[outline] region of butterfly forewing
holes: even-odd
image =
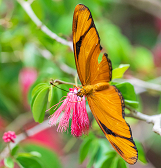
[[[90,12],[88,8],[81,4],[80,4],[76,6],[73,17],[73,39],[74,53],[75,57],[76,65],[78,72],[79,78],[82,84],[82,85],[89,84],[91,78],[95,76],[96,69],[92,68],[94,67],[97,68],[98,66],[98,57],[100,53],[101,49],[100,43],[100,39],[94,24],[93,19]]]

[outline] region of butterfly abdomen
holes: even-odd
[[[93,90],[96,91],[101,91],[109,88],[109,83],[107,82],[100,82],[102,83],[98,83],[94,85],[93,86]]]

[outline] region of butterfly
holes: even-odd
[[[93,115],[106,137],[109,141],[113,147],[118,153],[127,163],[132,164],[136,163],[138,157],[138,153],[137,149],[133,140],[131,129],[124,119],[125,115],[124,110],[125,108],[124,99],[120,91],[113,85],[108,84],[110,83],[112,76],[112,63],[105,52],[102,57],[102,61],[98,64],[98,58],[102,48],[100,44],[100,38],[94,23],[90,10],[86,6],[82,4],[78,4],[75,8],[73,19],[72,34],[73,32],[73,44],[75,60],[77,70],[80,81],[82,83],[82,87],[77,94],[79,96],[86,96],[90,108]]]

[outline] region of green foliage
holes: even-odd
[[[63,96],[63,94],[61,90],[55,87],[54,86],[52,90],[50,90],[52,97],[50,102],[49,103],[49,107],[51,107],[59,102],[59,101]],[[52,108],[50,111],[50,114],[54,113],[53,112]],[[59,86],[60,88],[62,87],[60,86]]]
[[[7,96],[6,95],[5,93],[1,92],[0,97],[0,109],[4,109],[1,111],[1,115],[4,116],[8,117],[7,116],[11,117],[11,116],[16,114],[18,111],[18,109],[15,103],[12,99],[13,98],[11,98]]]
[[[134,54],[135,56],[133,58],[134,64],[133,64],[135,67],[136,68],[140,71],[146,72],[147,73],[151,73],[151,72],[154,67],[153,59],[152,57],[152,53],[148,50],[145,48],[141,47],[137,47],[136,49],[135,47]]]
[[[116,154],[116,152],[112,151],[108,152],[106,154],[106,159],[101,166],[101,168],[104,168],[108,165],[109,168],[112,167],[110,168],[114,167],[112,168],[117,167],[113,164],[116,164],[116,161],[114,161]]]
[[[65,95],[66,95],[66,91],[62,92],[61,88],[65,90],[68,90],[68,87],[64,85],[65,86],[59,86],[58,85],[59,89],[53,86],[46,83],[40,83],[34,87],[31,94],[32,99],[31,100],[31,107],[33,115],[35,121],[40,123],[43,122],[45,114],[46,109],[47,111],[48,104],[50,108],[51,107],[55,104],[57,104],[61,98]],[[50,114],[54,113],[53,112],[53,110],[50,110]]]
[[[15,146],[12,150],[11,155],[15,157],[16,161],[20,167],[27,168],[49,168],[53,167],[56,168],[60,168],[62,167],[60,162],[56,154],[52,151],[51,150],[41,146],[35,145],[29,144],[31,145],[25,145],[23,148],[23,149],[28,152],[20,153],[16,154],[18,149],[18,146]],[[9,156],[7,159],[6,157],[4,162],[6,167],[11,168],[15,167],[14,166],[14,162]],[[52,159],[52,163],[51,161]]]
[[[43,168],[43,165],[40,158],[30,153],[21,153],[17,156],[16,160],[18,161],[18,164],[24,168]]]
[[[40,159],[43,165],[43,168],[52,168],[50,167],[58,168],[62,168],[61,162],[60,161],[58,157],[55,152],[49,149],[42,146],[40,146],[32,144],[28,144],[24,146],[24,148],[26,151],[31,153],[32,151],[36,151],[41,155]]]
[[[139,105],[138,101],[132,101],[134,100],[130,101],[132,100],[126,100],[125,98],[125,105],[127,105],[133,108],[137,109],[138,107],[138,103]]]
[[[42,83],[42,84],[37,85],[33,90],[32,95],[33,99],[31,105],[32,110],[34,119],[37,122],[41,122],[39,123],[43,122],[45,114],[45,113],[47,106],[48,99],[49,87],[47,84]]]
[[[125,72],[130,66],[129,64],[120,64],[118,68],[115,68],[112,72],[112,80],[116,79],[117,78],[122,78]]]
[[[41,90],[48,88],[49,88],[49,85],[46,83],[41,83],[37,85],[36,85],[32,91],[32,99],[36,99],[34,98],[39,94]],[[33,103],[32,104],[33,106]]]
[[[119,158],[117,162],[117,168],[128,168],[127,163],[121,158]]]
[[[92,166],[94,163],[96,159],[99,148],[99,143],[98,139],[94,139],[91,144],[90,146],[89,155],[89,161],[87,165],[87,168],[93,167]]]
[[[81,145],[80,149],[80,153],[79,158],[81,164],[87,157],[88,159],[87,167],[89,168],[93,166],[95,168],[106,168],[107,166],[110,168],[127,168],[125,161],[118,155],[116,151],[115,151],[110,147],[108,142],[107,139],[101,139],[96,138],[93,134],[91,134],[87,137],[86,137]]]
[[[158,107],[158,112],[161,113],[161,98],[160,96]]]
[[[81,145],[79,155],[79,162],[82,163],[85,159],[86,158],[89,151],[90,146],[93,139],[93,137],[89,135],[88,137],[84,139],[83,143]]]
[[[12,159],[10,158],[12,157],[8,157],[4,159],[4,163],[7,168],[14,168],[14,163]]]
[[[51,84],[49,91],[48,98],[48,102],[50,102],[52,98],[53,94],[52,96],[53,92],[53,86]]]
[[[11,155],[13,156],[16,155],[17,151],[18,151],[19,147],[17,144],[11,151]]]
[[[138,150],[138,161],[139,159],[142,163],[146,164],[147,162],[144,150],[142,144],[138,141],[135,140],[135,143]]]
[[[102,21],[98,23],[98,30],[101,37],[101,41],[103,45],[108,50],[109,58],[111,59],[113,67],[118,66],[121,62],[121,60],[126,61],[126,63],[129,63],[129,55],[131,48],[130,43],[121,33],[118,27],[108,21],[104,22],[105,21]]]
[[[117,87],[122,94],[123,97],[125,101],[125,104],[131,107],[136,109],[137,107],[138,109],[138,104],[139,104],[137,100],[136,102],[136,94],[134,88],[135,87],[131,84],[127,82],[120,83],[112,82],[110,83],[114,84]],[[117,68],[115,68],[112,72],[112,80],[119,78],[122,78],[125,72],[129,67],[131,65],[127,64],[122,64]]]
[[[125,104],[131,107],[136,109],[138,106],[138,102],[136,100],[136,94],[134,88],[134,86],[128,82],[124,82],[122,83],[111,83],[116,85],[115,86],[119,89],[122,94],[123,97],[125,101]]]
[[[107,154],[106,156],[107,152],[108,152],[112,151],[110,147],[109,142],[108,143],[107,139],[99,139],[99,143],[100,147],[98,151],[98,152],[95,162],[94,167],[96,168],[100,168],[101,166],[101,164],[102,166],[107,158]]]

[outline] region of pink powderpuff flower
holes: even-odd
[[[56,125],[56,124],[59,120],[59,124],[57,130],[57,131],[62,132],[67,130],[69,126],[69,121],[70,117],[72,119],[71,128],[71,133],[72,135],[78,137],[83,135],[81,134],[85,134],[88,133],[89,127],[89,122],[88,115],[86,109],[86,105],[85,96],[81,97],[77,96],[78,90],[77,88],[70,88],[69,91],[70,91],[67,95],[66,99],[64,99],[62,105],[56,110],[54,114],[50,116],[49,124],[52,125]],[[62,117],[60,117],[60,115],[63,111],[64,113]],[[60,103],[59,101],[58,105]]]
[[[3,136],[3,138],[4,142],[8,143],[9,142],[14,142],[12,143],[16,142],[14,140],[16,137],[15,132],[11,131],[7,131],[9,132],[5,132]]]

